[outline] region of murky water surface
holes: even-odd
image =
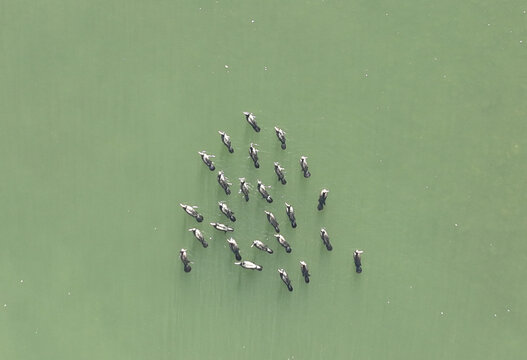
[[[0,219],[0,348],[4,359],[521,359],[526,329],[526,153],[527,5],[519,1],[446,1],[434,2],[308,1],[48,2],[4,2],[0,7]],[[208,222],[230,223],[216,205],[223,199],[235,213],[234,234],[244,258],[263,266],[262,273],[236,267],[224,234],[209,227]],[[233,183],[233,193],[227,197],[196,153],[202,149],[216,155],[214,162]],[[273,211],[292,250],[289,255],[278,245],[263,210]],[[206,220],[199,224],[180,209],[179,202],[198,206]],[[253,187],[247,204],[238,192],[238,177],[246,177]],[[257,178],[269,186],[274,202],[268,205],[256,192]],[[255,169],[247,152],[250,142],[259,144],[260,169]],[[286,218],[284,201],[294,206],[299,227],[292,229]],[[354,273],[353,250],[363,249],[363,274]],[[210,245],[205,250],[187,229],[200,227]],[[193,271],[185,274],[177,254],[186,247]],[[254,133],[241,112],[252,111],[263,131]],[[287,185],[279,184],[272,168],[276,160],[285,168]],[[288,271],[295,291],[290,293],[278,277],[278,267]],[[220,141],[218,129],[230,134],[235,152],[231,155]],[[316,210],[318,193],[324,187],[330,190],[325,210]],[[307,156],[312,176],[305,180],[298,164],[301,155]],[[306,260],[312,275],[308,285],[303,282],[298,261]],[[249,246],[257,238],[276,251],[272,256]],[[326,251],[319,236],[321,226],[328,231],[334,250]],[[286,130],[287,150],[281,150],[273,126]]]

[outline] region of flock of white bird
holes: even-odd
[[[263,267],[248,260],[242,260],[239,247],[235,239],[230,237],[227,242],[237,261],[234,264],[246,269],[262,271]],[[274,236],[287,253],[291,253],[291,246],[280,232],[279,225],[273,212],[265,211],[268,220],[276,232]],[[197,207],[184,204],[180,204],[184,211],[201,223],[204,217],[197,211]],[[225,176],[224,172],[220,170],[217,177],[218,182],[227,195],[231,194],[230,186],[232,185]],[[216,168],[213,161],[214,156],[203,151],[198,152],[206,166],[213,172]],[[236,221],[234,213],[225,202],[219,201],[219,210],[232,222]],[[269,203],[274,202],[268,191],[268,187],[258,180],[257,189],[260,195]],[[258,150],[255,144],[251,143],[249,149],[249,155],[254,164],[255,168],[259,168]],[[191,262],[188,258],[186,249],[180,249],[180,257],[186,273],[191,271]],[[222,131],[218,131],[223,143],[230,153],[235,153],[229,135]],[[286,213],[293,229],[297,227],[294,208],[286,202]],[[322,189],[319,194],[317,210],[323,210],[329,193],[328,189]],[[327,230],[323,227],[320,232],[321,240],[328,251],[333,250]],[[188,230],[192,233],[205,249],[208,245],[202,232],[195,227]],[[249,191],[250,187],[245,178],[240,178],[240,192],[244,197],[249,202]],[[278,269],[279,276],[287,287],[289,291],[293,291],[291,281],[285,269]],[[261,132],[260,128],[256,122],[254,114],[249,112],[244,112],[246,120],[256,132]],[[284,186],[287,182],[284,173],[284,169],[275,161],[274,168],[278,179]],[[251,246],[273,255],[273,250],[260,240],[254,240]],[[309,178],[311,175],[308,168],[307,157],[301,155],[300,162],[300,167],[305,178]],[[286,150],[286,143],[285,132],[278,127],[274,127],[278,139],[281,145],[281,149]],[[356,250],[353,255],[357,273],[362,272],[361,261],[362,250]],[[234,231],[233,227],[220,223],[213,222],[209,224],[216,229],[225,233]],[[300,269],[306,283],[309,283],[310,272],[305,261],[300,261]]]

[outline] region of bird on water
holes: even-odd
[[[356,269],[357,274],[362,272],[361,256],[363,252],[364,251],[359,250],[355,250],[354,254],[353,256]]]
[[[269,248],[269,247],[259,240],[254,240],[251,246],[251,247],[255,247],[260,250],[265,251],[270,254],[273,254],[273,250]]]
[[[202,222],[203,220],[203,216],[196,211],[195,209],[199,208],[196,206],[192,206],[180,203],[180,205],[184,211],[192,217],[196,219],[198,222]]]
[[[326,204],[325,203],[328,196],[329,190],[325,189],[322,189],[319,195],[318,204],[317,208],[319,211],[323,209]]]
[[[246,261],[237,262],[233,263],[236,265],[240,265],[243,268],[247,269],[254,270],[262,271],[263,267],[254,263],[250,261],[244,260]]]
[[[218,131],[221,137],[221,139],[223,143],[227,148],[230,153],[233,153],[234,151],[233,146],[232,148],[231,140],[229,135],[222,131]]]
[[[309,178],[311,175],[311,174],[308,169],[307,158],[306,156],[301,156],[300,161],[301,170],[303,171],[303,174],[305,178]]]
[[[187,273],[191,271],[190,261],[187,256],[187,250],[185,249],[181,249],[180,252],[180,258],[182,262],[184,267],[184,271],[187,272]]]
[[[215,166],[211,159],[215,157],[214,155],[210,155],[208,154],[204,151],[201,151],[197,153],[201,156],[202,161],[206,164],[209,169],[209,170],[213,171],[215,170]]]
[[[260,132],[261,129],[260,128],[257,124],[255,120],[255,116],[253,113],[249,112],[243,112],[243,113],[245,116],[247,121],[256,132]]]
[[[192,232],[197,240],[201,243],[204,248],[208,248],[208,244],[205,239],[202,233],[199,229],[195,228],[191,228],[187,230],[191,232]]]
[[[289,291],[293,291],[293,286],[292,288],[291,282],[287,273],[284,269],[278,269],[279,276],[287,287]]]

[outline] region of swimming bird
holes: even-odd
[[[245,178],[239,178],[240,182],[240,190],[239,192],[243,194],[246,201],[249,201],[249,191],[250,185],[247,183]]]
[[[328,251],[330,251],[333,249],[329,239],[329,236],[325,228],[322,228],[320,232],[320,235],[322,240]]]
[[[220,211],[233,222],[237,221],[234,215],[234,212],[230,209],[228,207],[223,201],[218,202],[218,203]]]
[[[260,250],[265,251],[270,254],[273,254],[273,250],[271,249],[266,245],[262,242],[258,240],[254,240],[251,246],[251,247],[255,247]]]
[[[325,189],[322,189],[319,196],[317,209],[322,211],[328,196],[329,190]]]
[[[245,116],[247,121],[252,127],[256,132],[260,132],[260,128],[257,124],[255,120],[255,116],[253,113],[249,112],[243,112],[243,113]]]
[[[303,171],[304,175],[305,178],[309,178],[311,175],[311,174],[308,169],[307,158],[306,156],[301,156],[300,161],[301,170]]]
[[[199,208],[196,206],[190,206],[185,204],[181,204],[180,202],[180,205],[185,212],[196,219],[198,222],[202,222],[203,220],[203,216],[196,211],[195,209]]]
[[[293,286],[292,288],[291,282],[287,273],[284,269],[278,269],[279,276],[287,287],[289,291],[293,291]]]
[[[197,240],[201,243],[204,248],[208,248],[208,244],[204,238],[204,237],[200,230],[196,228],[191,228],[187,230],[193,233]]]
[[[220,170],[218,173],[217,180],[219,184],[224,190],[226,194],[226,195],[230,195],[231,193],[230,187],[228,186],[233,185],[227,181],[229,180],[225,177],[223,170]]]
[[[222,231],[226,233],[227,232],[233,232],[234,230],[234,229],[225,225],[221,223],[215,223],[213,222],[209,224],[214,227],[217,230]]]
[[[250,143],[249,153],[250,157],[253,161],[255,168],[259,168],[258,155],[259,150],[257,149],[256,148],[257,144]]]
[[[309,276],[310,278],[309,270],[307,266],[306,262],[302,261],[300,261],[300,265],[302,276],[303,276],[306,283],[309,283],[310,281]]]
[[[246,269],[262,271],[263,267],[254,263],[244,260],[246,261],[236,262],[233,264],[238,265]]]
[[[229,152],[233,154],[234,150],[232,146],[230,136],[224,132],[222,131],[218,131],[219,135],[220,134],[223,144],[227,147]]]
[[[201,156],[201,157],[203,161],[208,167],[211,171],[214,171],[215,169],[214,163],[212,162],[211,158],[213,158],[216,156],[207,154],[205,151],[201,151],[197,153]]]
[[[362,272],[361,261],[361,254],[364,252],[360,250],[355,250],[354,254],[353,256],[356,269],[357,274]]]
[[[269,194],[266,189],[267,188],[259,179],[257,182],[257,189],[262,196],[268,203],[272,203],[273,201],[273,200]]]
[[[287,182],[285,178],[284,171],[285,170],[283,167],[282,168],[278,162],[274,162],[274,169],[279,181],[280,181],[284,186]]]
[[[267,216],[267,218],[269,222],[274,228],[277,233],[280,233],[279,225],[273,213],[272,213],[268,211],[264,211]]]
[[[180,258],[182,262],[184,267],[184,271],[188,273],[189,272],[191,271],[190,260],[188,260],[186,249],[181,249],[180,252]]]
[[[232,237],[229,239],[227,239],[227,241],[231,250],[235,255],[236,260],[240,261],[242,258],[239,252],[239,248],[237,243]]]
[[[279,140],[281,143],[281,147],[284,151],[286,148],[286,140],[285,135],[286,133],[281,129],[275,126],[274,128],[277,136]]]
[[[291,223],[291,225],[294,229],[295,228],[297,227],[295,215],[293,206],[292,206],[286,202],[285,204],[286,206],[286,213]]]
[[[291,253],[292,250],[289,244],[285,239],[283,235],[279,234],[274,234],[274,236],[277,240],[280,245],[286,249],[284,250],[288,253]]]

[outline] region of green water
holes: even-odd
[[[0,8],[0,359],[523,359],[527,331],[526,232],[527,5],[520,1],[231,1],[2,1]],[[264,266],[262,273],[238,268],[223,236],[204,223],[227,220],[217,209],[217,202],[225,199],[238,218],[234,233],[244,257]],[[227,198],[196,153],[206,149],[236,186]],[[237,192],[237,178],[243,175],[255,186],[257,177],[271,186],[271,206],[253,191],[247,204]],[[198,224],[178,207],[180,202],[198,205],[206,221],[200,226],[211,245],[204,250],[187,229]],[[274,211],[293,250],[289,255],[277,246],[263,210]],[[255,170],[246,152],[251,141],[260,145],[261,169]],[[284,200],[294,205],[299,226],[294,231],[285,220]],[[241,111],[254,111],[263,132],[256,134],[245,121]],[[276,160],[286,168],[287,186],[279,185],[271,167]],[[181,247],[186,247],[194,270],[185,274],[177,255]],[[335,251],[327,253],[318,236],[320,227],[327,227]],[[287,132],[288,148],[282,151],[272,129],[277,124]],[[330,191],[325,211],[316,211],[318,191],[326,186]],[[363,274],[354,273],[352,250],[363,249]],[[312,274],[310,285],[302,283],[298,261],[307,260]],[[236,152],[231,155],[221,143],[217,130],[229,132]],[[277,267],[286,268],[295,289],[290,294],[278,276]],[[304,180],[297,162],[300,155],[307,155],[312,177]],[[271,256],[248,246],[258,238],[276,250]]]

